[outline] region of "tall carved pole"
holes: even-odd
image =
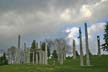
[[[64,45],[63,54],[63,58],[65,61],[66,57],[66,45]]]
[[[79,28],[79,32],[80,44],[80,65],[83,66],[84,65],[83,60],[83,56],[82,43],[82,37],[81,28]]]
[[[48,60],[47,55],[47,43],[45,43],[45,64],[47,64],[47,58]]]
[[[26,49],[26,43],[24,43],[24,49]]]
[[[88,37],[88,32],[87,27],[87,23],[85,23],[85,36],[86,40],[85,38],[86,51],[86,65],[89,66],[90,64],[89,54],[89,50]]]
[[[76,51],[75,44],[75,40],[73,40],[73,59],[76,59]]]
[[[27,63],[30,63],[30,49],[27,49]]]
[[[101,55],[100,44],[100,38],[101,37],[97,36],[97,40],[98,50],[98,55]]]
[[[63,49],[61,47],[60,56],[60,64],[63,64],[63,59],[64,61],[63,54]]]
[[[38,54],[36,52],[36,64],[38,64]]]
[[[34,55],[35,53],[33,49],[32,54],[33,54],[32,59],[33,60],[32,62],[34,65]]]
[[[17,55],[17,63],[20,64],[20,40],[21,36],[19,34],[18,39],[18,44]]]
[[[26,47],[26,43],[24,43],[24,63],[27,63],[27,52]]]
[[[19,34],[18,39],[18,47],[20,50],[20,40],[21,36]]]

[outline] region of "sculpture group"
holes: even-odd
[[[45,42],[45,50],[42,50],[41,45],[41,42],[39,47],[39,45],[38,42],[36,48],[32,49],[26,47],[26,43],[24,43],[24,50],[21,50],[20,43],[21,36],[19,34],[18,39],[18,48],[16,48],[15,53],[11,53],[13,52],[10,50],[8,50],[8,60],[9,64],[30,64],[28,63],[35,64],[48,64],[48,60],[47,49],[47,42]],[[63,63],[66,58],[66,45],[64,45],[63,41],[56,40],[56,43],[55,44],[59,47],[57,48],[58,54],[58,60],[60,64],[64,64]],[[91,66],[90,61],[89,55],[90,53],[88,39],[87,23],[84,24],[85,30],[85,39],[86,55],[86,66]],[[79,46],[80,50],[80,66],[84,66],[83,57],[84,55],[83,54],[82,39],[82,32],[80,27],[79,30],[79,40],[80,46],[79,44],[80,48]],[[73,47],[72,45],[73,53],[73,59],[76,59],[76,46],[74,38],[73,40],[73,45],[72,43]],[[98,55],[101,55],[100,44],[100,39],[98,35],[97,37],[98,53]]]

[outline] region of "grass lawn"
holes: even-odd
[[[89,66],[90,67],[84,66],[82,67],[78,64],[80,64],[79,61],[79,57],[75,60],[71,59],[73,58],[67,59],[65,60],[63,65],[59,65],[59,64],[52,65],[52,60],[49,61],[49,65],[37,65],[33,64],[35,65],[29,64],[23,64],[15,65],[17,64],[13,65],[8,65],[0,66],[0,72],[108,72],[108,56],[102,55],[104,56],[91,56],[90,58],[91,62],[92,63],[90,64],[94,66]]]

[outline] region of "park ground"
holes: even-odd
[[[108,55],[104,55],[100,56],[90,56],[91,64],[91,66],[84,66],[82,67],[78,64],[80,64],[79,59],[79,58],[78,56],[76,60],[74,60],[71,58],[69,58],[65,60],[63,65],[59,65],[58,63],[54,63],[56,64],[54,65],[52,60],[49,61],[49,65],[37,65],[33,64],[35,65],[31,64],[21,64],[17,65],[19,64],[15,65],[17,64],[11,65],[6,65],[0,66],[0,72],[108,72]]]

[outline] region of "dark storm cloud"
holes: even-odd
[[[23,10],[35,8],[37,9],[41,8],[46,7],[48,0],[0,0],[0,9],[5,10],[21,10],[19,9]]]
[[[50,36],[56,34],[60,29],[60,28],[64,26],[64,24],[73,24],[73,26],[77,24],[81,24],[83,22],[87,21],[94,22],[99,19],[106,18],[108,18],[108,0],[0,0],[0,46],[3,48],[9,47],[10,43],[15,44],[15,36],[16,38],[18,34],[24,35],[22,36],[24,37],[28,35],[27,39],[28,38],[30,40],[35,39],[39,39],[42,35],[45,36]],[[59,34],[58,36],[60,36]],[[13,41],[12,39],[13,37]],[[3,40],[5,41],[2,41]]]

